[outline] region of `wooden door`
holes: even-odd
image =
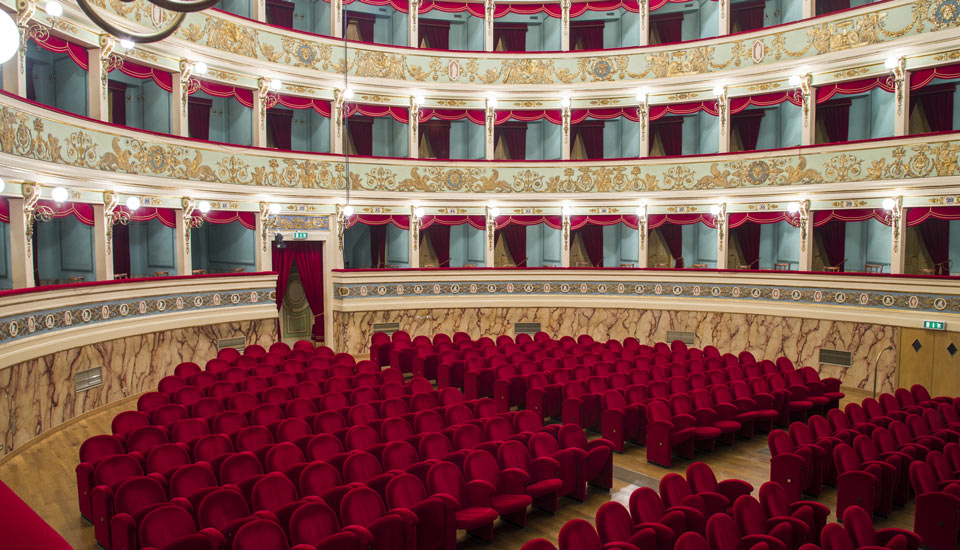
[[[289,276],[288,283],[284,296],[281,310],[282,330],[282,339],[286,341],[309,340],[311,336],[313,315],[308,302],[295,264]]]
[[[930,389],[932,394],[935,339],[933,331],[913,328],[900,328],[899,357],[899,387],[908,388],[915,384],[920,384]]]
[[[960,332],[936,332],[933,348],[933,383],[932,388],[928,387],[932,395],[946,395],[951,396],[960,395]]]

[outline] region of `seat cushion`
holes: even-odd
[[[798,401],[792,401],[788,404],[791,411],[799,411],[808,410],[813,407],[813,403],[808,400],[802,400]]]
[[[499,513],[492,508],[482,507],[470,507],[457,510],[455,514],[455,521],[457,529],[475,529],[489,524],[495,521]]]
[[[526,493],[532,497],[536,497],[557,492],[561,489],[563,482],[561,479],[553,478],[530,484],[526,486]]]
[[[708,439],[714,439],[719,437],[723,434],[720,429],[715,427],[696,427],[695,430],[695,438],[699,440]]]
[[[736,432],[740,430],[742,426],[740,422],[733,421],[727,420],[719,420],[714,423],[714,427],[720,429],[722,433],[726,434]]]
[[[499,494],[492,497],[491,502],[493,506],[500,514],[516,512],[527,508],[532,502],[532,498],[525,494]]]

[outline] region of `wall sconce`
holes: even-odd
[[[64,202],[69,198],[69,194],[67,190],[62,187],[56,187],[52,190],[51,195],[52,199],[58,204]]]
[[[53,18],[60,18],[63,14],[63,8],[61,4],[55,0],[49,0],[44,6],[44,10],[47,14],[49,16]]]
[[[903,111],[903,105],[905,78],[905,61],[903,56],[890,56],[885,61],[885,67],[891,74],[888,80],[889,83],[892,83],[895,89],[897,109],[897,114],[901,115]]]
[[[261,233],[262,248],[265,253],[268,249],[268,232],[275,229],[279,226],[277,217],[281,210],[280,204],[272,203],[260,202],[260,209]],[[281,236],[278,232],[276,235]]]
[[[490,249],[494,248],[494,234],[496,227],[496,220],[500,215],[500,209],[496,206],[492,204],[488,204],[486,208],[487,235],[488,243],[488,248]]]
[[[902,197],[898,196],[894,198],[887,198],[882,201],[882,208],[889,213],[893,237],[893,253],[899,253],[900,228],[902,213]]]

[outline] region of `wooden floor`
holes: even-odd
[[[75,470],[78,449],[83,440],[92,435],[109,432],[111,419],[119,412],[136,408],[134,400],[112,405],[60,429],[20,451],[0,465],[0,478],[72,545],[79,550],[92,550],[99,548],[94,539],[92,525],[81,518],[77,506]],[[487,543],[461,534],[461,549],[482,548],[504,550],[519,549],[526,541],[540,536],[556,543],[559,529],[568,520],[578,518],[594,521],[596,510],[611,498],[627,505],[630,493],[638,487],[658,488],[660,478],[668,472],[683,473],[689,461],[678,461],[669,469],[647,464],[644,448],[628,446],[624,453],[614,455],[614,487],[609,493],[592,487],[584,503],[562,498],[559,512],[552,516],[540,511],[531,511],[527,527],[521,528],[498,522],[494,543]],[[696,457],[711,466],[719,479],[738,478],[753,483],[755,497],[761,484],[769,479],[769,456],[764,435]],[[877,527],[898,527],[912,529],[914,508],[912,500],[906,507],[897,510],[888,518],[877,521]],[[836,490],[826,487],[819,500],[833,510],[836,504]],[[864,395],[850,396],[859,402]]]

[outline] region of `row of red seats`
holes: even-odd
[[[933,450],[928,452],[925,457],[915,456],[908,466],[911,486],[916,496],[916,504],[914,518],[914,529],[923,539],[924,545],[934,550],[954,550],[960,537],[960,474],[960,443],[946,443],[943,452]]]

